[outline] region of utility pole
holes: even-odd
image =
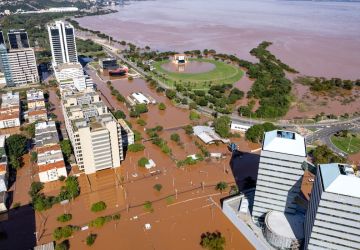
[[[176,188],[175,190],[175,198],[176,200],[178,196],[178,192]]]

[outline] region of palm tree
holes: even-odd
[[[226,182],[222,181],[218,183],[217,183],[215,187],[215,189],[221,192],[222,193],[228,186],[228,184]]]

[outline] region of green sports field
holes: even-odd
[[[331,138],[332,143],[338,148],[343,151],[349,154],[354,154],[360,151],[360,134],[350,134],[346,137],[342,137],[333,135]]]
[[[211,85],[218,84],[232,84],[240,80],[243,74],[243,72],[240,68],[233,65],[218,61],[209,59],[189,59],[192,61],[211,63],[215,65],[214,69],[210,71],[201,73],[185,73],[171,72],[164,69],[162,65],[170,62],[170,60],[166,60],[154,63],[154,66],[157,73],[164,76],[165,78],[162,77],[160,80],[172,87],[176,84],[182,83],[194,89],[208,89]]]

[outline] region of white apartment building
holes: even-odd
[[[39,82],[39,78],[37,66],[35,56],[34,50],[31,48],[24,48],[22,49],[18,49],[10,50],[7,55],[11,73],[13,84],[17,85],[21,85],[35,83]]]
[[[261,223],[267,213],[273,210],[288,213],[295,213],[296,205],[294,199],[300,191],[302,177],[304,172],[301,165],[306,159],[306,149],[304,137],[296,133],[287,131],[276,130],[265,133],[262,148],[260,159],[257,181],[252,215],[255,222]]]
[[[7,93],[2,95],[1,100],[2,98],[2,101],[0,111],[0,129],[4,128],[8,128],[20,126],[20,104],[19,93],[14,93],[13,95],[11,91]]]
[[[42,90],[34,89],[32,89],[27,91],[27,102],[28,110],[25,115],[25,118],[28,119],[29,123],[31,123],[35,122],[39,120],[46,121],[48,120],[47,113],[47,109],[46,111],[45,104],[44,95]]]
[[[123,158],[123,152],[121,127],[108,109],[101,100],[99,95],[92,90],[88,90],[80,92],[76,90],[70,91],[66,88],[62,93],[62,105],[66,127],[69,137],[74,149],[75,157],[80,170],[84,170],[87,175],[103,169],[120,167],[120,162]]]
[[[59,140],[55,122],[53,120],[49,122],[43,122],[35,124],[35,140],[37,156],[37,162],[38,174],[40,181],[45,183],[57,180],[61,176],[67,177],[67,173],[63,156],[60,145],[59,144]]]
[[[354,174],[354,170],[350,165],[335,163],[323,164],[319,165],[314,185],[311,193],[311,197],[306,216],[305,225],[305,240],[304,249],[334,249],[351,250],[360,249],[360,178]]]
[[[31,89],[26,92],[27,98],[27,103],[28,109],[39,108],[45,108],[45,104],[44,95],[43,91],[40,89]]]
[[[52,55],[52,59],[53,59],[52,63],[54,67],[61,64],[66,63],[76,63],[78,62],[76,46],[75,35],[75,31],[73,26],[69,24],[64,23],[63,21],[56,21],[56,22],[48,26],[48,30]]]
[[[84,76],[84,72],[82,67],[80,63],[65,63],[60,65],[54,66],[54,70],[55,76],[60,85],[63,83],[61,82],[73,81],[74,78],[82,77]]]

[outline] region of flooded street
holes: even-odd
[[[158,0],[154,1],[133,1],[123,7],[119,7],[119,12],[108,15],[82,18],[78,20],[81,26],[106,33],[119,40],[126,40],[143,47],[147,45],[154,49],[180,51],[195,49],[214,49],[222,53],[234,54],[243,59],[254,60],[248,52],[262,41],[267,40],[275,43],[269,49],[283,61],[304,74],[309,75],[355,79],[360,77],[358,69],[360,65],[360,14],[360,4],[355,2],[290,1],[262,0],[253,1],[245,0],[207,1],[205,5],[201,0]]]

